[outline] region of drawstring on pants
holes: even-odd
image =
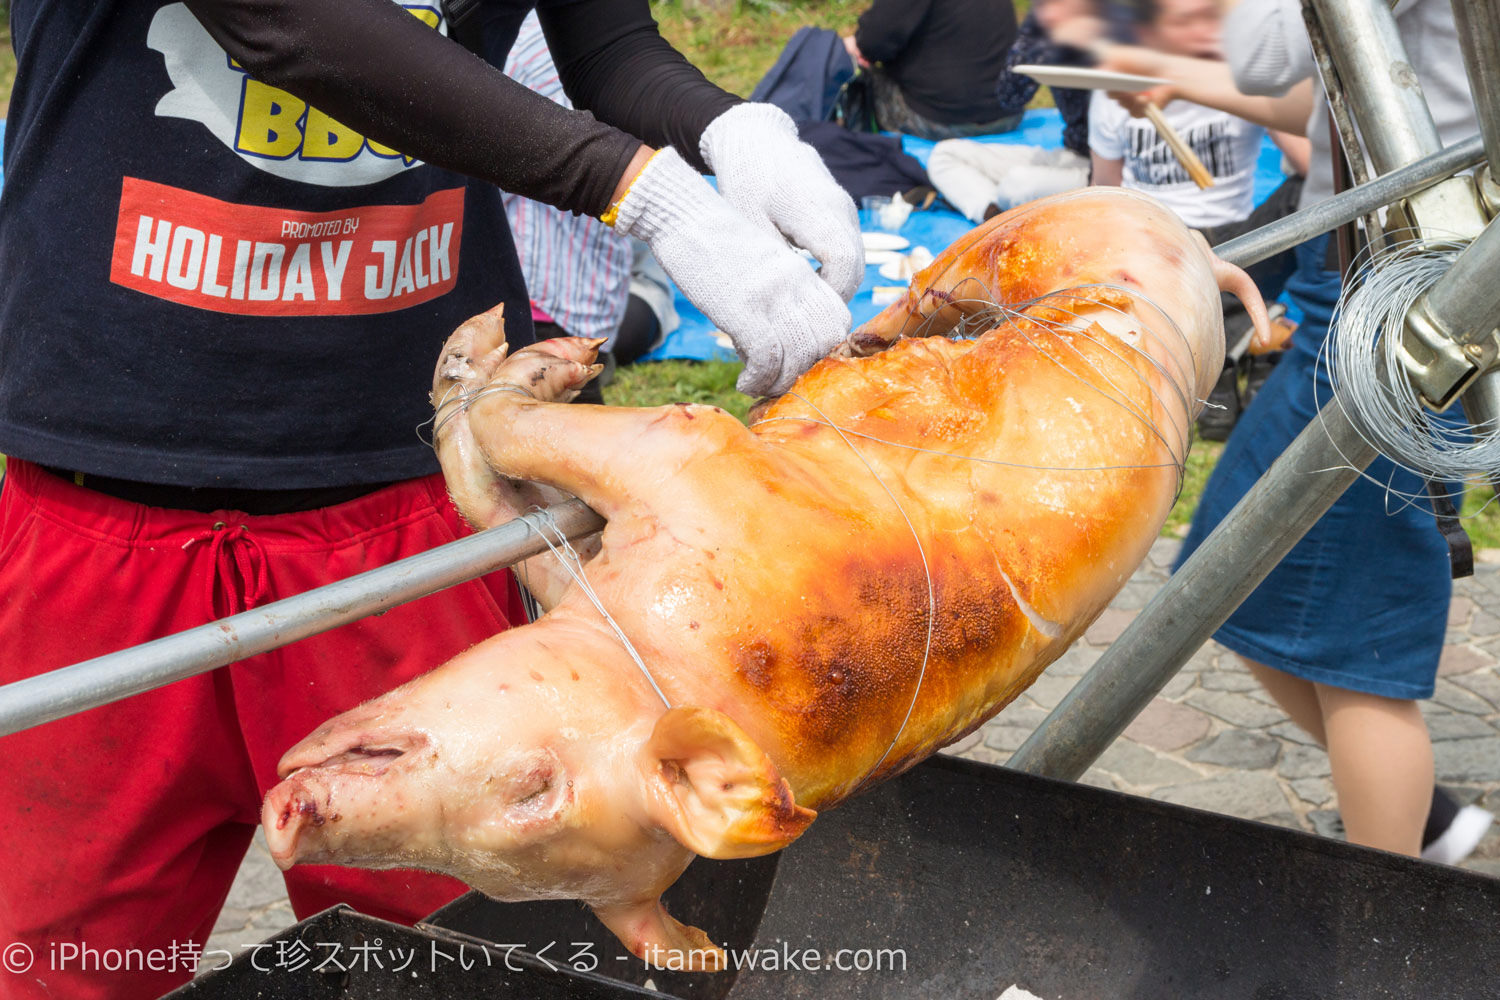
[[[205,599],[216,615],[232,615],[251,609],[265,596],[268,589],[267,561],[262,545],[245,524],[232,525],[221,520],[183,543],[183,550],[203,541],[209,543],[214,570],[205,577]],[[218,599],[222,591],[223,601]]]

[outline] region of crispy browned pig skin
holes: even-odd
[[[745,857],[785,847],[824,809],[972,731],[1018,694],[1088,626],[1146,553],[1175,496],[1190,423],[1223,363],[1219,284],[1243,287],[1241,273],[1213,263],[1205,245],[1153,201],[1111,188],[1034,202],[965,237],[914,280],[911,294],[853,335],[843,356],[822,360],[748,429],[716,407],[681,405],[644,409],[560,405],[593,375],[597,341],[550,340],[506,357],[500,310],[471,319],[452,336],[437,367],[438,449],[456,504],[475,525],[492,525],[571,493],[608,519],[602,535],[578,544],[588,581],[662,690],[659,696],[595,606],[550,555],[519,567],[548,611],[538,622],[497,635],[423,677],[324,725],[286,755],[262,816],[276,861],[419,867],[446,872],[501,900],[570,897],[585,900],[634,952],[663,964],[713,967],[722,959],[704,934],[668,917],[657,898],[694,856]],[[976,339],[920,338],[981,317],[980,297],[1016,310]]]

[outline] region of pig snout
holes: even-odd
[[[405,764],[426,747],[426,737],[416,734],[373,733],[360,728],[336,728],[330,723],[284,754],[277,771],[284,779],[268,792],[262,811],[262,822],[273,859],[283,870],[299,863],[333,860],[352,849],[361,854],[373,849],[391,815],[389,808],[409,792],[400,776]],[[383,816],[387,822],[370,823]]]
[[[314,793],[295,780],[280,782],[268,794],[262,808],[262,823],[273,860],[283,871],[305,859],[299,854],[304,829],[322,827],[331,818]],[[342,820],[342,816],[334,812],[335,822]]]

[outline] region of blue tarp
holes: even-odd
[[[730,347],[727,337],[717,334],[713,324],[678,292],[674,301],[682,324],[659,347],[642,360],[660,360],[672,358],[733,360],[736,356]],[[935,255],[974,225],[954,211],[933,209],[911,214],[900,232],[914,246],[925,246]],[[1062,132],[1061,116],[1053,109],[1027,111],[1019,129],[1002,135],[979,137],[978,141],[1060,148]],[[1283,180],[1280,151],[1267,138],[1263,145],[1256,176],[1255,197],[1257,203],[1269,195]],[[879,276],[876,266],[870,266],[858,292],[849,305],[855,326],[873,317],[883,308],[872,301],[872,289],[877,285],[889,286],[900,283]],[[904,150],[926,165],[933,145],[931,141],[910,137],[903,137]]]

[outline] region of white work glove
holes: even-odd
[[[785,392],[804,371],[827,354],[846,337],[852,321],[847,307],[805,260],[778,237],[746,220],[670,147],[657,152],[636,177],[616,207],[615,231],[643,240],[684,295],[729,336],[746,364],[736,386],[749,395],[777,395]]]
[[[811,253],[821,264],[821,275],[846,302],[852,298],[864,277],[865,263],[857,210],[848,193],[834,180],[816,150],[799,139],[795,122],[777,106],[763,103],[740,104],[714,118],[700,138],[700,152],[717,179],[719,192],[746,217]]]

